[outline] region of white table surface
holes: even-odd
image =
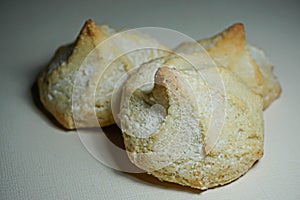
[[[300,1],[271,1],[267,2],[257,1],[231,1],[220,3],[213,1],[145,1],[121,1],[117,2],[85,1],[40,1],[1,1],[0,6],[1,35],[0,40],[0,66],[1,70],[0,89],[0,199],[170,199],[174,200],[181,199],[300,199],[300,123],[299,119],[300,87],[300,11]],[[117,28],[131,28],[149,26],[156,26],[174,29],[198,39],[208,36],[222,30],[234,22],[243,22],[246,26],[248,41],[264,49],[275,66],[275,72],[279,77],[283,90],[282,96],[265,111],[265,156],[245,176],[228,185],[203,192],[171,184],[161,183],[154,178],[146,175],[131,175],[110,169],[93,158],[85,149],[81,143],[76,132],[65,132],[52,123],[34,104],[31,92],[31,88],[36,76],[49,60],[58,46],[70,42],[75,38],[84,22],[87,18],[92,18],[99,24],[105,23]]]

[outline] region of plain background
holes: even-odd
[[[174,199],[300,199],[300,151],[299,147],[300,135],[299,108],[300,96],[299,92],[300,62],[300,1],[292,1],[153,1],[49,1],[43,0],[29,1],[0,1],[0,66],[1,70],[0,89],[0,199]],[[283,89],[280,99],[274,102],[265,113],[265,156],[245,176],[228,185],[203,192],[171,184],[161,183],[155,179],[146,175],[131,175],[113,170],[96,161],[82,146],[75,132],[65,132],[53,124],[33,103],[31,88],[37,75],[49,60],[58,46],[73,41],[84,22],[90,18],[99,24],[106,23],[116,28],[132,28],[148,26],[156,26],[174,29],[197,39],[209,36],[224,29],[235,22],[243,22],[246,27],[248,42],[264,49],[275,66],[275,71],[279,78]]]

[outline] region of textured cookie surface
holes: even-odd
[[[273,66],[265,55],[263,51],[247,44],[244,25],[239,23],[233,25],[224,31],[210,38],[197,41],[201,46],[201,47],[196,43],[189,42],[183,43],[176,48],[174,51],[192,54],[196,52],[206,50],[210,56],[214,59],[216,63],[229,69],[242,79],[253,91],[264,99],[264,108],[266,108],[277,98],[278,98],[281,92],[281,88],[276,76],[273,74]]]
[[[148,36],[133,31],[129,32],[116,33],[114,30],[105,25],[100,27],[95,24],[92,20],[88,20],[85,24],[75,42],[69,45],[59,48],[54,57],[46,68],[42,72],[38,78],[38,83],[41,101],[46,109],[55,117],[60,124],[69,129],[98,126],[99,122],[103,126],[109,125],[115,123],[111,111],[111,94],[116,83],[123,74],[138,66],[142,63],[167,54],[167,48]],[[76,118],[76,126],[73,119]]]
[[[131,76],[124,86],[119,117],[125,145],[130,159],[134,164],[161,180],[201,189],[205,189],[228,183],[240,177],[250,169],[254,162],[260,159],[263,154],[263,125],[262,98],[255,94],[237,77],[230,71],[222,67],[210,67],[200,66],[197,70],[187,62],[176,56],[170,56],[142,65],[137,72]]]

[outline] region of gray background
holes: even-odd
[[[0,199],[168,199],[300,199],[300,175],[299,171],[300,161],[299,145],[300,137],[299,108],[300,96],[299,92],[300,58],[299,38],[300,34],[300,1],[294,1],[178,1],[69,1],[0,1],[0,24],[1,28],[0,47],[0,93]],[[49,60],[58,46],[73,41],[84,22],[90,18],[99,24],[106,23],[116,28],[131,28],[149,26],[156,26],[174,29],[197,39],[209,36],[224,29],[235,22],[243,22],[246,27],[248,41],[264,49],[275,66],[275,72],[279,77],[283,90],[282,96],[265,113],[265,154],[262,160],[242,178],[226,186],[203,192],[171,184],[161,183],[154,178],[143,175],[131,175],[115,171],[104,166],[91,157],[81,144],[75,132],[66,132],[58,128],[34,105],[31,94],[31,87],[38,73]]]

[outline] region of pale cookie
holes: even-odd
[[[233,73],[224,67],[200,66],[198,71],[186,61],[176,56],[161,58],[142,65],[137,73],[133,74],[126,83],[123,90],[120,112],[119,116],[125,145],[130,160],[136,165],[162,181],[168,181],[200,189],[206,189],[225,184],[237,179],[248,171],[256,161],[262,157],[264,136],[262,102],[262,98],[254,93]],[[219,84],[221,79],[224,85]]]
[[[143,63],[162,56],[167,55],[167,48],[148,36],[133,31],[129,32],[116,33],[114,30],[105,25],[99,27],[91,20],[87,20],[75,42],[67,46],[64,46],[58,49],[54,57],[49,64],[38,77],[38,84],[41,101],[46,109],[54,116],[61,125],[68,129],[100,126],[106,126],[114,123],[111,107],[111,95],[115,85],[122,75],[133,69]],[[74,122],[74,114],[76,114],[76,126]],[[94,118],[98,118],[99,122],[95,122]],[[118,57],[120,55],[124,56]]]

